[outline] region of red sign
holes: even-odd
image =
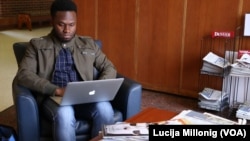
[[[212,38],[218,37],[229,38],[234,38],[234,32],[219,32],[216,31],[212,32]]]
[[[250,50],[239,50],[238,53],[238,59],[240,59],[243,54],[249,54],[250,56]]]

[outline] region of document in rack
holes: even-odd
[[[229,61],[224,58],[219,56],[216,54],[212,52],[209,52],[203,59],[203,61],[205,61],[213,65],[217,66],[221,68],[225,68],[229,66],[230,65]]]
[[[224,92],[214,89],[206,87],[207,88],[204,88],[202,92],[199,93],[199,95],[208,100],[221,100],[228,95]]]

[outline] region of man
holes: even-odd
[[[52,31],[46,36],[40,38],[32,39],[30,41],[31,46],[27,48],[26,53],[20,65],[17,75],[17,80],[18,84],[37,92],[37,98],[43,114],[50,120],[52,121],[53,127],[53,136],[55,141],[75,141],[76,139],[75,131],[76,125],[76,119],[88,119],[93,121],[92,137],[97,136],[103,124],[114,124],[113,120],[114,112],[110,103],[111,102],[103,102],[70,106],[58,106],[54,101],[49,98],[49,96],[63,96],[65,87],[68,82],[75,81],[93,80],[93,71],[94,67],[100,72],[99,79],[104,79],[115,78],[117,73],[115,68],[111,61],[105,55],[94,42],[93,38],[83,37],[76,35],[77,15],[77,8],[75,4],[72,0],[56,0],[51,4]]]

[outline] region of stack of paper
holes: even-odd
[[[228,94],[225,92],[224,92],[210,88],[204,88],[202,92],[199,93],[199,100],[200,100],[198,104],[200,108],[208,109],[211,110],[220,111],[222,110],[229,105],[228,98]]]
[[[221,57],[216,54],[212,52],[209,52],[203,59],[203,65],[201,69],[201,74],[208,74],[221,76],[225,76],[229,74],[230,70],[230,62],[226,59],[222,57]]]
[[[167,121],[167,124],[176,125],[174,124],[179,125],[177,124],[182,125],[234,125],[239,124],[236,122],[222,117],[209,113],[205,112],[203,113],[191,110],[183,110],[183,111],[171,119]]]
[[[242,106],[241,104],[236,112],[236,116],[237,118],[250,120],[250,104],[242,104]]]
[[[235,63],[232,64],[231,67],[230,75],[236,76],[240,76],[249,77],[250,75],[250,55],[248,54],[243,54],[240,59],[236,59]]]
[[[131,123],[121,122],[123,123],[119,123],[110,125],[104,125],[103,130],[103,140],[107,140],[126,141],[130,140],[137,141],[148,141],[149,131],[148,127],[150,123]]]

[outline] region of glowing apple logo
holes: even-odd
[[[94,95],[95,94],[95,90],[93,90],[89,92],[89,95]]]

